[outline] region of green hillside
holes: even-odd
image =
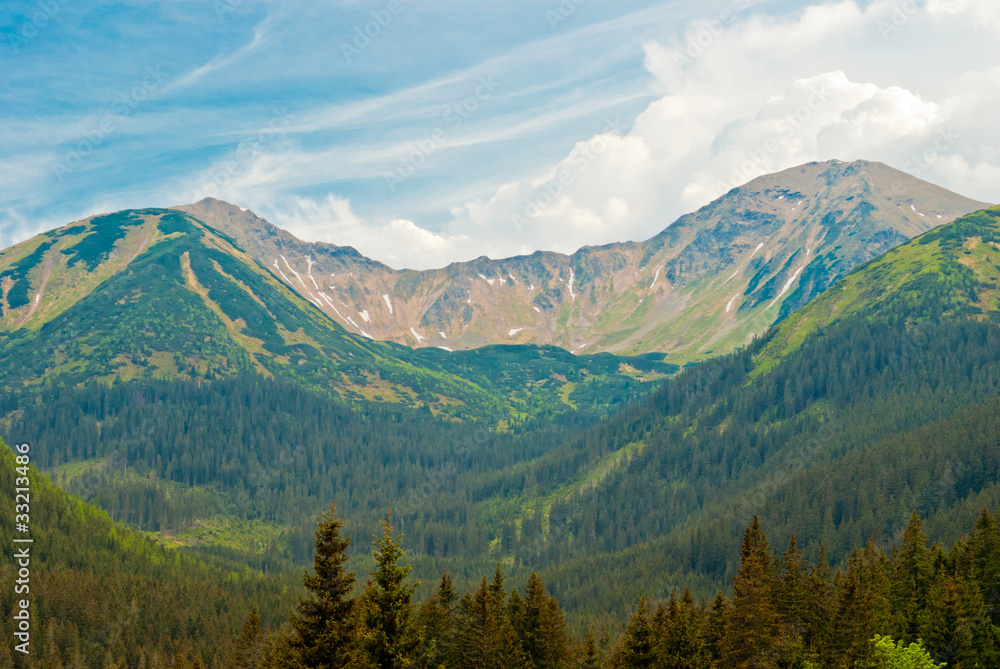
[[[421,352],[352,334],[281,282],[228,238],[185,213],[149,208],[101,216],[36,237],[0,254],[3,294],[0,328],[0,385],[10,392],[30,394],[44,384],[63,385],[138,379],[216,379],[251,374],[284,379],[349,400],[369,400],[430,409],[437,414],[488,416],[495,422],[514,416],[581,409],[601,413],[617,403],[646,394],[657,381],[677,368],[653,358],[575,357],[559,349],[526,346],[500,353],[487,351],[461,352],[452,357],[439,350]]]
[[[525,473],[540,484],[523,496],[544,501],[509,525],[510,550],[517,562],[543,571],[566,607],[595,615],[627,609],[635,581],[646,582],[649,594],[659,597],[682,582],[705,596],[727,585],[739,558],[732,550],[749,516],[758,513],[780,545],[794,529],[805,552],[815,559],[821,543],[835,565],[872,537],[891,544],[915,508],[925,517],[933,539],[954,541],[984,505],[994,509],[1000,501],[1000,341],[996,284],[1000,278],[1000,209],[972,215],[931,232],[859,269],[747,350],[688,369],[647,400],[541,457]],[[620,464],[608,471],[606,464],[618,456]],[[565,479],[579,482],[567,491]],[[592,572],[611,575],[594,580]]]
[[[17,535],[14,530],[15,456],[9,447],[0,442],[0,535],[3,557],[0,569],[0,629],[6,641],[0,651],[0,665],[10,667],[16,599],[30,598],[32,633],[29,648],[32,666],[103,667],[170,666],[176,654],[189,658],[199,657],[210,666],[225,666],[251,606],[257,605],[268,628],[279,624],[298,588],[295,580],[266,577],[249,570],[223,570],[165,549],[111,521],[107,514],[57,489],[32,466],[30,476],[30,533]],[[12,543],[15,537],[31,537],[29,592],[15,596],[14,551],[26,545]]]
[[[872,318],[894,310],[903,310],[913,322],[943,316],[983,315],[995,323],[1000,322],[1000,293],[997,289],[1000,259],[1000,234],[997,229],[1000,208],[996,207],[965,216],[952,224],[943,226],[923,235],[904,247],[895,249],[865,265],[790,317],[774,336],[757,361],[757,369],[765,369],[795,348],[810,335],[843,318],[863,312]]]

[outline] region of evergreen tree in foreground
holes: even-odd
[[[545,592],[541,577],[532,571],[525,589],[525,594],[521,604],[520,615],[512,617],[523,650],[533,669],[557,669],[569,665],[570,659],[569,642],[566,631],[566,623],[556,600]],[[514,591],[512,602],[517,601]]]
[[[244,626],[230,665],[230,669],[263,669],[265,665],[266,640],[261,627],[261,621],[257,607],[253,606]]]
[[[596,638],[593,626],[591,626],[588,631],[583,647],[578,664],[579,669],[598,669],[601,664]]]
[[[736,669],[769,669],[777,666],[783,632],[780,618],[775,606],[775,596],[776,584],[773,572],[769,545],[758,519],[755,515],[751,525],[747,528],[741,550],[741,565],[734,579],[733,589],[732,608],[727,620],[726,635],[721,647],[722,665]]]
[[[415,624],[412,598],[416,585],[408,583],[408,575],[412,568],[409,564],[401,567],[398,563],[404,552],[401,546],[401,535],[394,536],[391,521],[391,507],[386,521],[381,521],[384,529],[383,537],[374,541],[373,556],[376,562],[376,568],[370,576],[363,598],[365,628],[362,639],[362,648],[369,662],[380,669],[402,669],[413,665],[420,641]]]
[[[292,636],[288,641],[289,663],[292,667],[315,669],[334,669],[353,665],[357,648],[358,631],[357,616],[357,602],[351,595],[355,580],[354,574],[347,572],[345,566],[350,538],[341,537],[343,519],[337,515],[335,504],[331,503],[329,511],[322,516],[315,535],[314,562],[314,575],[305,574],[302,581],[310,594],[298,603],[297,612],[291,616]]]
[[[657,654],[655,630],[649,610],[649,600],[645,597],[641,597],[636,612],[630,620],[618,643],[618,647],[612,659],[612,666],[618,669],[637,669],[652,668],[657,665]]]
[[[446,664],[453,656],[455,632],[455,611],[458,598],[450,575],[445,571],[438,589],[421,607],[417,617],[417,626],[422,632],[422,636],[417,665],[423,668],[436,668]]]

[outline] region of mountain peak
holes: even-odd
[[[853,268],[930,229],[985,206],[876,161],[817,161],[756,178],[670,225],[649,241],[585,247],[571,255],[539,251],[530,255],[503,259],[480,258],[429,271],[398,271],[363,256],[353,248],[304,242],[235,205],[211,199],[180,208],[231,236],[279,278],[351,331],[418,347],[472,348],[489,344],[554,344],[575,352],[669,353],[676,362],[696,360],[739,347],[820,293]]]
[[[207,197],[195,203],[173,207],[174,210],[185,212],[233,238],[239,246],[267,264],[271,264],[283,255],[287,257],[309,255],[314,255],[362,263],[381,264],[376,261],[367,259],[354,248],[321,242],[312,243],[302,241],[289,232],[274,225],[247,208],[215,198]]]

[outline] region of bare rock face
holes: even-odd
[[[289,286],[354,333],[416,347],[473,348],[490,344],[553,344],[577,353],[665,353],[672,362],[688,362],[731,351],[778,322],[855,268],[922,233],[986,206],[876,162],[815,162],[756,179],[675,222],[649,241],[582,248],[572,255],[542,252],[500,260],[482,258],[429,271],[396,270],[362,256],[354,248],[304,242],[240,207],[210,198],[180,208],[229,236]]]

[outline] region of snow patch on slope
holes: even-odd
[[[286,283],[290,284],[292,283],[290,279],[284,273],[280,268],[280,266],[277,260],[275,260],[275,267]]]
[[[737,293],[729,302],[726,307],[726,313],[729,313],[735,301],[739,296],[741,294]]]
[[[654,278],[648,290],[652,290],[655,286],[657,282],[661,272],[664,267],[665,266],[661,266],[657,268]]]
[[[292,268],[289,264],[287,260],[283,255],[279,254],[279,256],[282,260],[291,273],[296,277],[302,286],[304,290],[308,293],[308,289],[302,278],[299,273]]]
[[[757,244],[758,245],[747,259],[747,263],[752,260],[755,255],[764,245],[764,243]],[[737,276],[740,271],[742,267],[736,270],[727,280],[727,282]]]
[[[768,308],[772,306],[777,303],[790,288],[805,268],[804,266],[798,269],[788,280],[777,297],[771,304]]]
[[[323,291],[318,294],[325,299],[336,314],[342,320],[346,321],[334,304],[332,300]]]

